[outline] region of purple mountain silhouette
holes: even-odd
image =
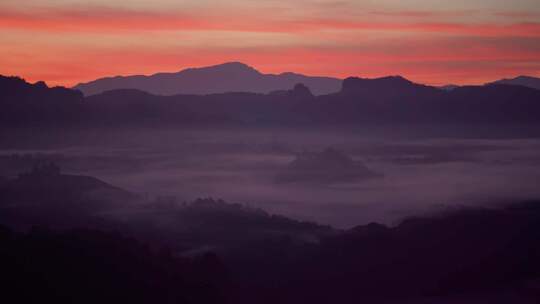
[[[230,92],[241,92],[268,93],[274,91],[288,89],[301,82],[311,89],[315,95],[330,94],[340,90],[342,81],[336,78],[324,77],[312,77],[294,73],[270,74],[264,74],[245,64],[238,62],[231,62],[213,66],[187,69],[174,73],[160,73],[149,76],[140,75],[132,76],[121,76],[98,79],[87,83],[78,84],[74,88],[82,91],[85,96],[92,95],[115,89],[136,89],[159,95],[196,94],[200,95]]]
[[[242,92],[233,92],[217,94],[160,96],[135,89],[119,89],[84,97],[80,91],[63,88],[49,88],[43,83],[30,84],[19,78],[0,76],[0,125],[55,125],[59,126],[78,125],[122,125],[189,124],[299,124],[391,123],[538,123],[540,115],[540,90],[517,85],[462,86],[449,91],[412,82],[400,76],[392,76],[373,79],[350,77],[343,81],[342,89],[335,93],[315,97],[309,87],[303,84],[296,84],[293,89],[273,91],[269,94]]]
[[[540,78],[528,76],[517,76],[519,77],[508,79],[503,79],[490,83],[486,84],[488,85],[495,84],[518,85],[523,86],[540,90]]]

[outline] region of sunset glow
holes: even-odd
[[[48,84],[68,86],[106,76],[173,72],[189,67],[211,65],[229,61],[241,61],[266,73],[297,72],[312,75],[373,77],[399,74],[416,81],[432,84],[463,83],[482,83],[500,78],[521,75],[540,76],[540,8],[536,0],[504,1],[500,0],[448,1],[413,0],[409,1],[386,0],[382,1],[284,1],[280,0],[250,1],[243,0],[225,1],[100,1],[61,0],[21,1],[6,0],[0,3],[0,74],[21,76],[30,81],[45,80]]]

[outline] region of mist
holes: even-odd
[[[198,128],[115,129],[102,132],[95,130],[73,130],[63,133],[61,141],[55,143],[56,133],[42,134],[48,143],[47,148],[5,141],[0,156],[2,171],[0,176],[15,176],[40,160],[54,161],[65,173],[92,176],[147,198],[174,197],[180,202],[187,202],[206,197],[217,198],[263,209],[271,213],[343,228],[374,222],[394,225],[410,216],[433,213],[461,206],[498,206],[507,202],[538,197],[540,193],[537,183],[540,178],[540,140],[533,138],[487,136],[481,132],[474,136],[474,127],[466,137],[456,132],[425,132],[426,128],[393,129],[383,128],[330,128],[321,130],[275,127],[248,130],[235,128],[209,129]],[[276,183],[275,178],[302,152],[319,152],[329,148],[337,149],[381,176],[373,179],[318,183]]]

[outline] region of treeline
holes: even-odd
[[[93,178],[65,175],[49,165],[12,179],[0,181],[0,224],[17,228],[17,233],[3,227],[0,231],[0,265],[4,294],[16,297],[18,303],[33,303],[39,300],[56,303],[115,303],[128,301],[134,303],[322,303],[414,303],[428,297],[437,303],[466,303],[474,300],[488,302],[504,295],[511,303],[535,303],[540,295],[540,201],[532,201],[495,208],[476,208],[462,209],[437,215],[406,219],[394,228],[375,223],[344,230],[294,220],[270,214],[262,210],[208,198],[182,205],[165,198],[140,205],[129,203],[134,198],[122,190]],[[98,192],[119,193],[113,201],[102,201],[84,194]],[[45,229],[27,229],[37,225],[51,228]]]
[[[64,232],[55,232],[45,229],[36,228],[27,233],[16,233],[0,225],[0,266],[2,273],[0,284],[3,297],[15,303],[169,303],[225,303],[224,289],[227,278],[227,271],[219,259],[214,255],[209,253],[196,258],[181,258],[173,255],[167,249],[153,250],[133,239],[124,237],[119,234],[88,230],[75,230]]]

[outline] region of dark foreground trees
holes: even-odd
[[[25,234],[14,233],[6,228],[0,227],[0,261],[2,298],[7,299],[12,303],[224,303],[222,289],[226,274],[224,267],[215,255],[206,254],[196,258],[184,258],[174,257],[168,250],[153,250],[134,240],[110,233],[86,230],[77,230],[61,233],[40,229],[35,229]]]

